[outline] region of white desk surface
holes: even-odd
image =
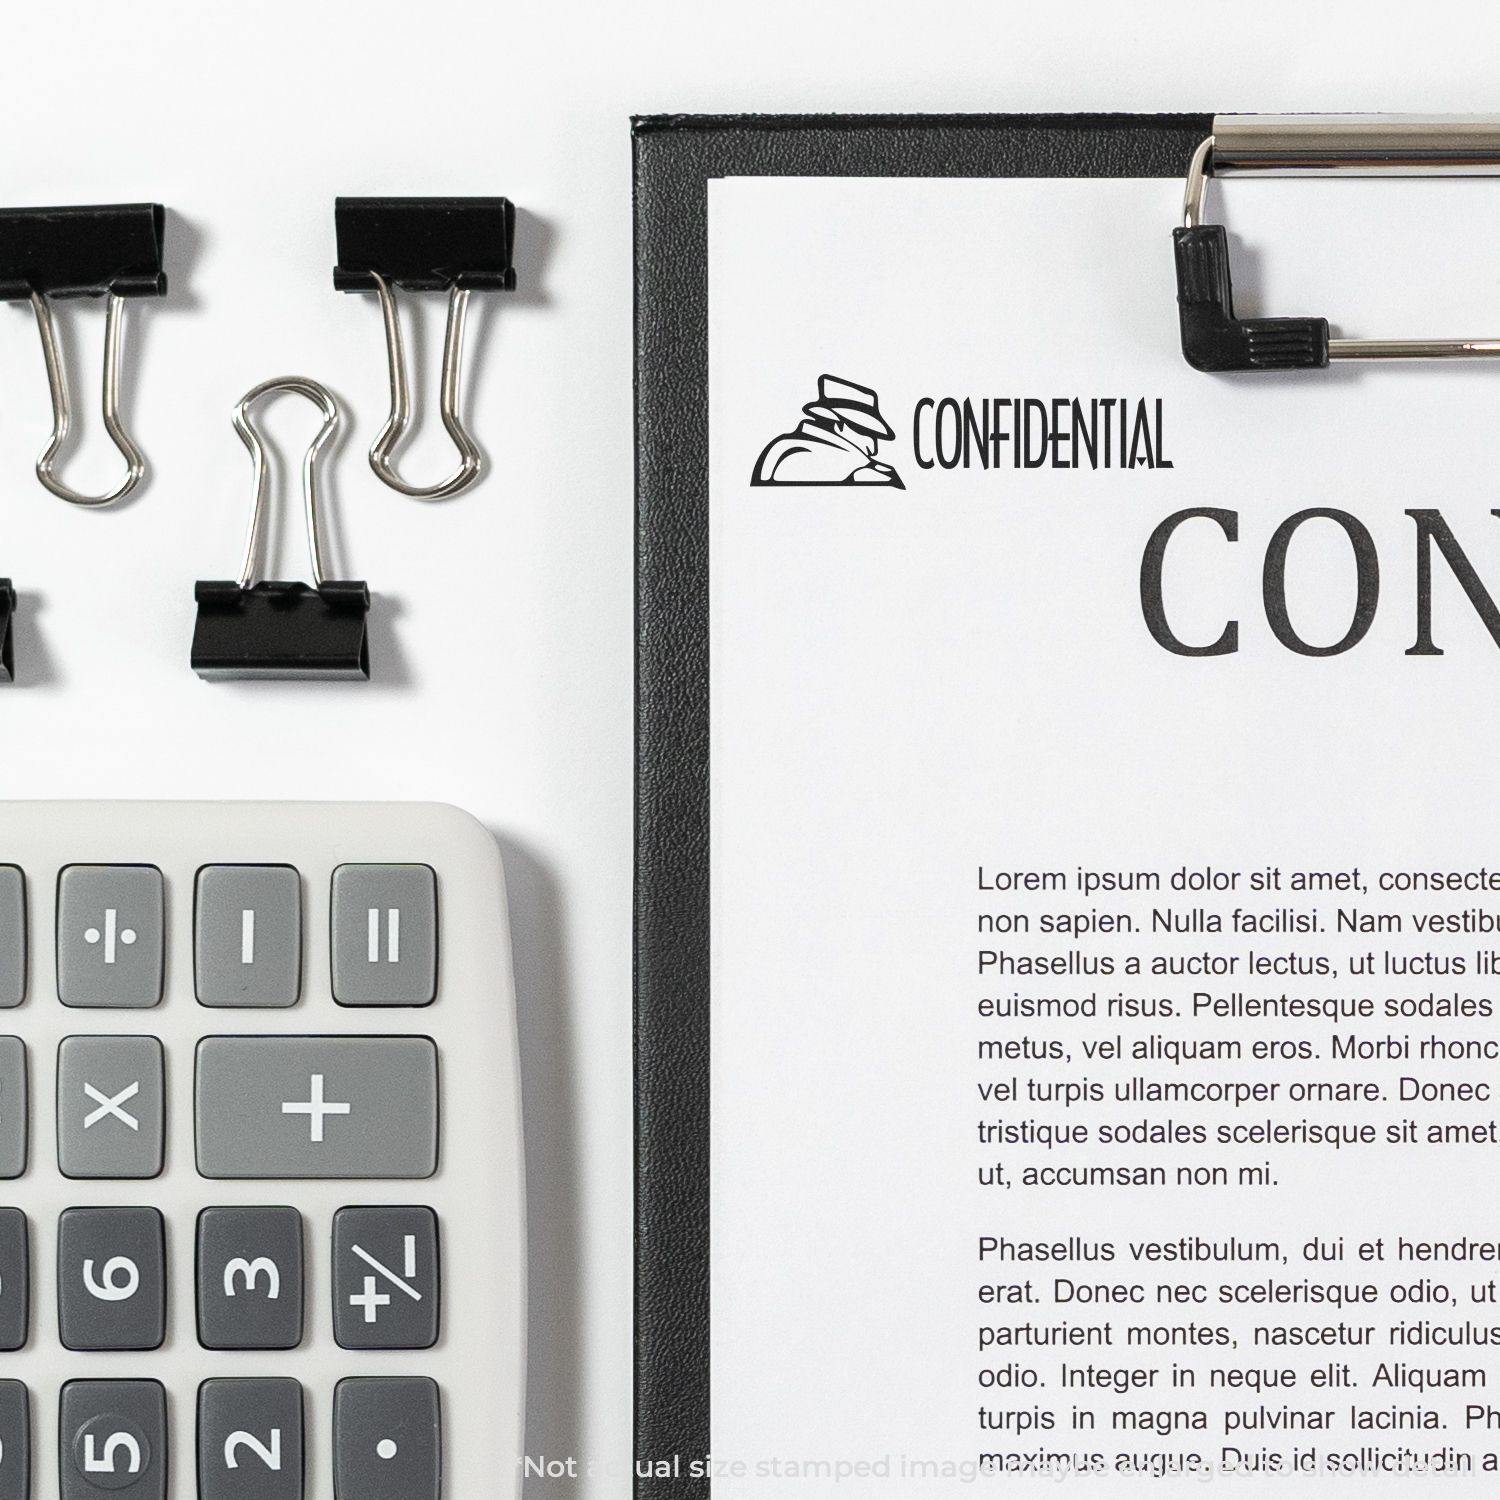
[[[533,1321],[530,1448],[600,1466],[593,1479],[533,1483],[531,1496],[628,1493],[631,1273],[630,899],[632,638],[631,221],[629,114],[659,110],[1494,109],[1492,58],[1500,19],[1457,1],[1413,7],[1267,2],[1254,10],[1172,0],[1152,6],[869,1],[859,6],[635,0],[628,4],[262,0],[245,8],[180,0],[55,0],[6,15],[0,70],[6,204],[159,200],[169,206],[169,301],[131,309],[126,410],[152,468],[135,501],[108,513],[77,513],[42,492],[30,470],[49,423],[41,359],[28,311],[0,308],[0,563],[22,591],[23,684],[0,693],[0,793],[8,797],[408,797],[453,800],[478,814],[502,839],[511,880],[529,1119]],[[329,469],[338,571],[367,579],[379,597],[370,687],[208,686],[188,671],[193,580],[233,573],[248,499],[249,463],[229,425],[230,406],[253,383],[282,372],[322,378],[346,403],[347,431]],[[520,205],[518,295],[476,299],[470,354],[472,422],[491,462],[483,484],[457,501],[426,507],[381,487],[362,457],[387,407],[383,347],[374,303],[332,291],[334,195],[499,193]],[[115,457],[94,417],[102,320],[97,304],[64,309],[84,448],[67,472],[76,484],[107,483]],[[287,398],[269,424],[283,446],[305,440],[314,416]],[[440,341],[440,299],[424,299],[418,347],[430,380]],[[449,462],[442,433],[425,427],[408,464],[424,476]],[[283,576],[301,576],[300,533],[285,527]]]

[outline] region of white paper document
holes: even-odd
[[[1204,376],[1181,359],[1170,234],[1181,200],[1175,181],[730,180],[710,186],[712,854],[712,1466],[724,1496],[1179,1494],[1493,1494],[1500,1474],[1500,827],[1500,366],[1348,367],[1290,375]],[[1210,207],[1229,222],[1242,313],[1325,315],[1351,336],[1494,335],[1500,328],[1500,191],[1471,183],[1231,183]]]

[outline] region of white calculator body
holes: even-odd
[[[18,802],[0,804],[0,1500],[490,1500],[519,1492],[525,1353],[523,1163],[513,974],[502,868],[494,838],[467,814],[437,804]]]

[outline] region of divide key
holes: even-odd
[[[395,1036],[214,1036],[201,1040],[197,1054],[195,1106],[198,1171],[207,1178],[427,1178],[436,1171],[438,1146],[438,1071],[436,1047],[429,1037]]]

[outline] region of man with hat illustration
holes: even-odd
[[[826,374],[820,376],[818,400],[802,408],[807,418],[794,431],[772,439],[758,457],[751,483],[756,486],[873,484],[904,490],[904,484],[894,468],[873,458],[880,441],[893,438],[895,434],[880,414],[875,390]]]

